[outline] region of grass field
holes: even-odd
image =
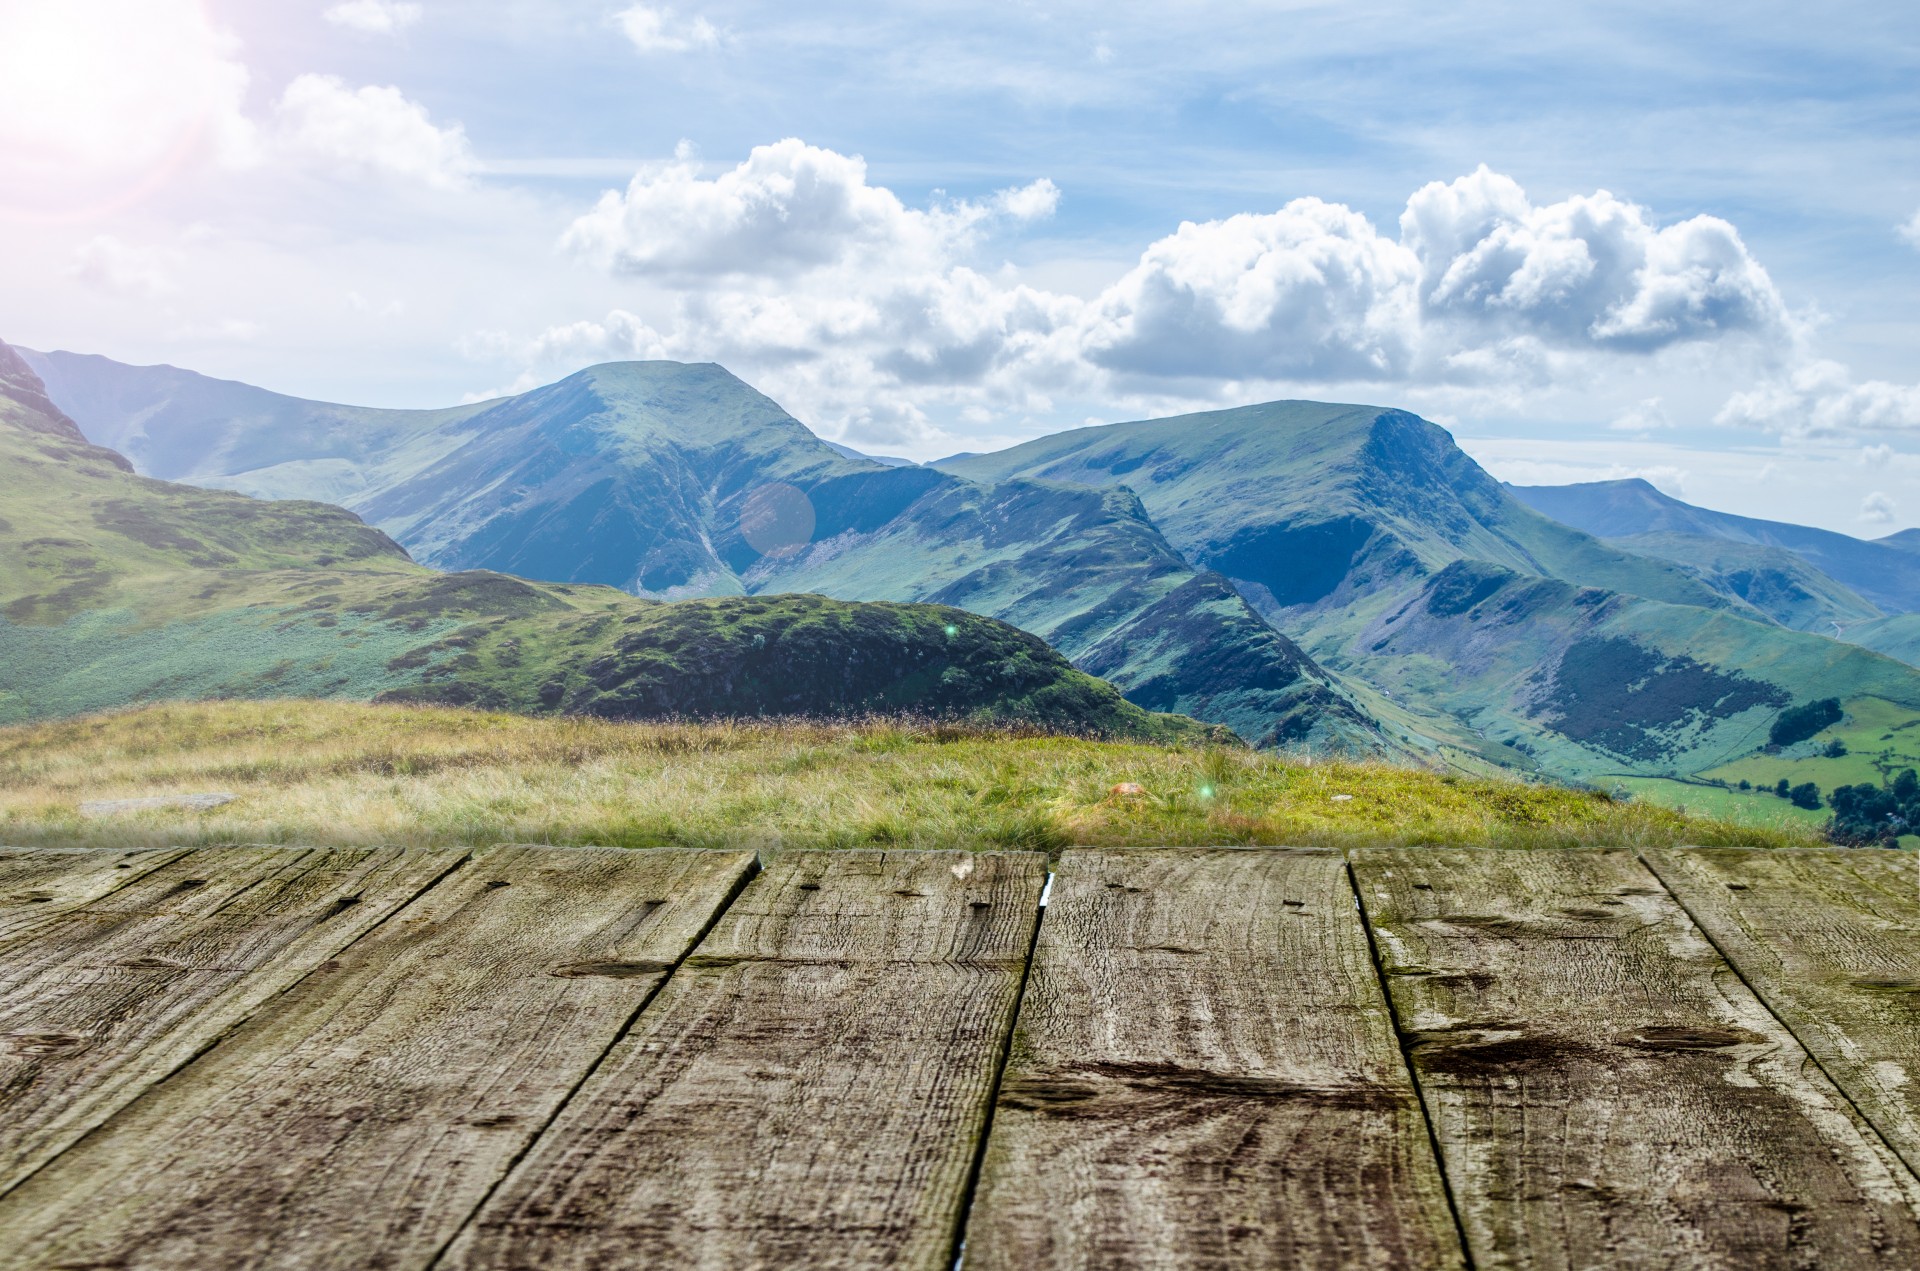
[[[1688,817],[1645,801],[1616,802],[1602,794],[1361,763],[1315,762],[1248,750],[1097,742],[929,724],[640,724],[333,702],[273,701],[166,706],[0,730],[0,843],[32,844],[395,843],[819,846],[1017,846],[1048,849],[1073,844],[1487,844],[1517,847],[1703,844],[1812,845],[1818,836],[1804,823],[1752,826]],[[163,809],[95,818],[80,814],[82,801],[219,791],[239,798],[207,813]]]
[[[1774,786],[1782,777],[1794,785],[1810,781],[1818,785],[1824,795],[1838,786],[1865,783],[1877,785],[1904,768],[1920,768],[1920,721],[1912,710],[1872,697],[1844,702],[1845,715],[1841,722],[1776,755],[1755,754],[1699,774],[1704,778],[1722,779],[1732,785],[1744,778],[1756,786]],[[1831,740],[1841,740],[1849,753],[1837,758],[1825,758],[1821,752]]]
[[[1623,787],[1635,798],[1684,812],[1768,829],[1785,827],[1794,833],[1804,829],[1817,830],[1829,819],[1829,812],[1799,808],[1767,791],[1741,791],[1665,778],[1629,777],[1608,778],[1600,784]]]

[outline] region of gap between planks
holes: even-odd
[[[1892,1063],[1899,1076],[1892,1084],[1898,1090],[1920,1079],[1920,1066],[1912,1062],[1917,1048],[1909,1036],[1903,1065],[1889,1057],[1879,1061],[1861,1053],[1862,1034],[1872,1035],[1874,1022],[1860,1019],[1860,999],[1882,988],[1903,996],[1920,991],[1916,962],[1910,955],[1898,969],[1906,975],[1870,987],[1857,978],[1850,983],[1830,984],[1821,1002],[1809,1005],[1800,986],[1817,974],[1830,981],[1845,972],[1833,962],[1836,945],[1794,941],[1802,966],[1789,969],[1780,949],[1762,950],[1742,920],[1748,917],[1739,901],[1716,903],[1707,889],[1717,882],[1744,898],[1769,867],[1813,861],[1838,867],[1886,863],[1894,856],[1920,870],[1920,853],[1887,853],[1879,849],[1679,849],[1640,853],[1641,862],[1691,918],[1730,969],[1799,1044],[1860,1117],[1915,1176],[1920,1179],[1920,1120],[1913,1101],[1886,1090],[1880,1063]],[[1740,878],[1711,877],[1713,863],[1759,864]],[[1782,983],[1782,974],[1767,975],[1763,959],[1771,952],[1777,971],[1799,970],[1795,983]],[[1822,898],[1810,887],[1798,895],[1801,910],[1820,910]],[[1907,1019],[1895,1022],[1894,1029],[1912,1032],[1912,1011]],[[1873,947],[1872,932],[1853,947]],[[1902,961],[1883,941],[1879,951]],[[1854,877],[1870,891],[1871,881]],[[1860,937],[1857,929],[1843,934]]]

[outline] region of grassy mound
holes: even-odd
[[[1717,845],[1807,846],[1819,841],[1811,826],[1744,827],[1565,788],[1459,778],[1377,764],[1315,761],[1233,748],[1101,742],[941,723],[627,723],[585,718],[540,718],[437,707],[284,701],[169,706],[0,730],[0,842],[18,844],[396,843],[819,846],[1017,846],[1047,849],[1073,844],[1484,844],[1514,847]],[[94,818],[80,812],[82,802],[230,791],[237,799],[207,812],[161,809]]]

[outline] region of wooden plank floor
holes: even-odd
[[[1035,928],[1046,861],[1036,853],[850,852],[797,853],[778,858],[754,881],[455,1246],[447,1265],[461,1268],[748,1267],[946,1267]]]
[[[1197,850],[1066,851],[1060,863],[1001,1091],[967,1248],[969,1268],[1325,1266],[1435,1268],[1460,1266],[1458,1237],[1361,925],[1356,922],[1345,861],[1325,851]]]
[[[1020,852],[745,853],[531,848],[443,851],[216,848],[120,852],[0,848],[0,1269],[834,1267],[1001,1268],[1920,1267],[1920,854],[1876,851],[1499,852],[1466,850],[1072,849],[1055,860]]]
[[[4,1227],[47,1265],[174,1267],[181,1271],[246,1266],[365,1267],[370,1244],[392,1265],[423,1266],[436,1255],[606,1051],[747,875],[750,853],[491,850],[305,980],[207,1056],[43,1170],[10,1197]]]
[[[1728,849],[1651,853],[1647,861],[1698,922],[1707,927],[1720,951],[1793,1030],[1830,1076],[1911,1167],[1920,1171],[1920,854],[1852,850],[1772,852]]]
[[[1919,1185],[1775,1017],[1726,966],[1673,898],[1633,854],[1430,850],[1361,851],[1354,862],[1359,891],[1383,951],[1385,975],[1452,1184],[1476,1267],[1702,1267],[1807,1266],[1828,1269],[1920,1264]]]

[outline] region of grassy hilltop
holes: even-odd
[[[0,841],[15,844],[395,843],[412,844],[523,842],[641,846],[1013,846],[1047,849],[1073,844],[1488,844],[1512,847],[1719,845],[1807,846],[1819,841],[1811,826],[1744,827],[1560,787],[1462,778],[1375,763],[1321,762],[1240,748],[1100,742],[948,724],[890,722],[661,724],[537,718],[466,710],[321,702],[183,704],[0,731]],[[204,813],[171,808],[89,818],[82,802],[208,792],[234,793],[235,801]]]

